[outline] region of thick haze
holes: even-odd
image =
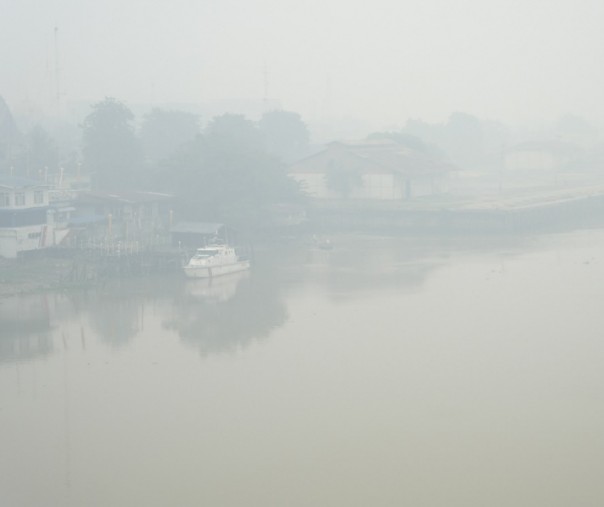
[[[35,1],[0,0],[0,93],[14,110],[46,108],[57,103],[57,76],[61,103],[99,100],[108,95],[130,103],[205,103],[242,100],[261,101],[266,97],[312,121],[347,117],[369,121],[374,128],[400,127],[409,117],[442,122],[452,111],[463,111],[482,117],[517,123],[542,123],[569,111],[601,125],[604,115],[604,103],[600,100],[604,84],[604,34],[602,27],[604,4],[597,0],[520,1],[448,0],[399,1],[395,0],[308,0],[304,2],[283,0],[161,0],[107,0],[100,2],[75,0]]]

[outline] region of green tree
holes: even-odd
[[[136,177],[142,165],[141,149],[133,127],[134,115],[124,104],[113,98],[106,98],[92,106],[92,111],[85,119],[83,125],[83,169],[93,174],[93,180],[97,188],[104,190],[115,190],[131,188],[137,185]]]
[[[145,157],[151,164],[170,157],[180,146],[193,140],[200,134],[199,121],[199,116],[188,112],[155,108],[144,117],[140,132],[141,143]]]
[[[181,215],[189,219],[219,221],[238,227],[247,228],[259,225],[270,215],[272,204],[301,200],[301,194],[295,181],[289,178],[282,163],[262,150],[258,132],[253,123],[238,115],[225,115],[215,118],[209,125],[205,135],[186,145],[164,165],[160,182],[162,187],[171,191],[176,195]]]
[[[280,110],[276,110],[265,113],[262,117],[259,123],[259,127],[264,139],[266,149],[269,153],[278,157],[286,163],[291,163],[307,155],[309,151],[309,132],[307,127],[298,113]]]
[[[254,123],[243,116],[243,115],[227,113],[213,118],[205,129],[205,134],[208,144],[216,148],[227,150],[232,148],[236,150],[253,151],[262,151],[262,140],[260,132]]]
[[[10,110],[4,99],[0,95],[0,170],[8,171],[15,165],[18,158],[21,154],[23,150],[22,136],[17,127]]]
[[[53,140],[45,129],[37,124],[27,135],[27,169],[29,173],[33,175],[42,174],[47,170],[54,173],[58,171],[58,162],[59,158],[57,149]]]

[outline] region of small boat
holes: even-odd
[[[195,254],[184,267],[186,276],[192,278],[211,278],[218,276],[245,270],[250,269],[250,261],[239,256],[234,248],[230,246],[222,244],[215,244],[197,249]]]
[[[313,242],[314,246],[320,249],[327,250],[332,250],[333,246],[331,241],[329,238],[319,237],[315,236],[317,235],[313,235]]]

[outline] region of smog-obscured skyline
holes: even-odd
[[[604,86],[604,72],[601,66],[604,50],[600,21],[604,16],[604,5],[595,1],[458,1],[428,0],[423,2],[311,0],[305,3],[273,0],[233,1],[107,1],[102,3],[57,0],[40,3],[6,1],[0,24],[0,93],[15,110],[47,108],[60,102],[97,101],[109,95],[131,103],[204,103],[267,99],[312,121],[348,118],[362,119],[378,129],[402,126],[409,117],[443,122],[453,110],[511,123],[544,124],[565,113],[578,114],[599,125],[604,119],[604,106],[598,98]]]

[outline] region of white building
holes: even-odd
[[[352,143],[336,142],[327,145],[325,149],[290,166],[288,173],[312,198],[319,199],[385,200],[391,201],[412,199],[418,197],[442,194],[448,191],[449,175],[453,168],[439,160],[435,160],[389,140],[366,140]]]
[[[45,183],[17,177],[0,176],[0,256],[8,258],[16,258],[20,252],[35,250],[59,244],[69,231],[65,228],[59,230],[55,225],[55,210],[49,206],[49,188]]]

